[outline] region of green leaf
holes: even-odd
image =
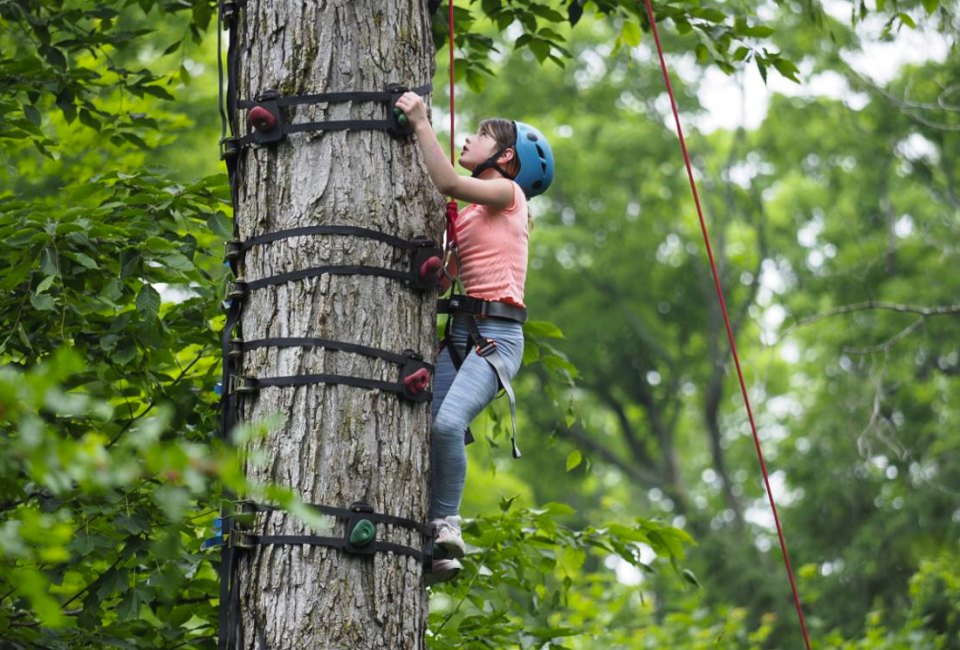
[[[684,569],[681,573],[682,577],[689,583],[699,588],[701,586],[698,580],[693,572],[688,569]]]
[[[44,45],[39,48],[39,51],[42,55],[52,66],[63,69],[67,68],[67,60],[63,53],[58,49],[48,45]]]
[[[776,30],[770,27],[763,25],[756,25],[754,26],[746,27],[740,30],[740,33],[745,36],[750,36],[758,38],[764,38],[774,34]]]
[[[565,468],[567,472],[568,472],[579,466],[582,462],[582,456],[581,452],[577,448],[569,453],[566,459]]]
[[[55,628],[60,627],[65,624],[65,618],[57,602],[49,593],[49,584],[43,574],[38,571],[22,568],[18,568],[11,571],[10,578],[17,592],[26,596],[41,623],[47,626]]]
[[[176,253],[164,256],[162,259],[163,264],[172,269],[183,271],[191,271],[195,269],[195,267],[192,261],[184,255]]]
[[[40,111],[34,106],[26,103],[23,107],[23,111],[25,116],[30,122],[36,126],[41,126],[42,118]]]
[[[55,311],[56,305],[54,298],[48,294],[31,294],[30,299],[31,305],[38,311]]]
[[[145,590],[140,587],[135,587],[126,591],[119,605],[117,606],[116,611],[121,620],[133,620],[139,618],[140,608],[145,601]]]
[[[576,510],[571,506],[567,504],[558,502],[550,502],[545,504],[541,510],[543,512],[554,516],[565,515],[572,515],[576,513]]]
[[[181,45],[182,41],[178,40],[170,45],[162,52],[161,56],[165,56],[171,54],[179,49]]]
[[[563,339],[564,337],[562,330],[558,326],[553,323],[545,321],[528,321],[523,326],[524,333],[528,336],[535,338],[542,338]]]
[[[697,18],[712,23],[722,23],[727,19],[727,14],[717,9],[711,8],[698,8],[691,11],[691,14]]]
[[[40,269],[46,275],[59,275],[59,257],[58,252],[54,246],[46,246],[41,254]]]
[[[775,68],[786,78],[799,83],[799,70],[795,64],[787,59],[778,58],[772,61]]]
[[[151,286],[147,284],[142,287],[135,300],[136,310],[141,316],[147,319],[154,319],[158,316],[161,303],[161,298],[159,293]]]
[[[624,43],[631,47],[636,47],[640,45],[642,38],[642,32],[639,23],[629,20],[625,20],[622,26],[620,35]]]
[[[102,125],[100,121],[89,111],[85,109],[80,109],[79,114],[79,121],[86,126],[87,126],[96,130],[100,130]]]
[[[698,43],[695,48],[695,52],[698,63],[703,64],[708,63],[711,58],[708,48],[702,43]]]
[[[57,280],[58,276],[54,275],[46,275],[37,286],[34,291],[35,294],[42,294],[53,285],[53,283]]]
[[[168,91],[161,86],[153,85],[139,85],[138,88],[147,94],[163,99],[169,100],[173,100],[174,96]]]
[[[70,253],[70,257],[79,263],[86,268],[91,270],[100,268],[96,261],[87,255],[83,253],[76,252],[71,254]]]
[[[135,249],[126,249],[120,253],[120,266],[121,264],[120,275],[121,279],[134,275],[139,267],[140,259],[140,253]]]
[[[68,124],[72,123],[76,119],[77,113],[75,102],[75,97],[72,91],[68,89],[62,91],[56,95],[56,105],[60,108],[63,115]]]

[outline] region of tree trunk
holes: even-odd
[[[289,487],[306,502],[343,508],[364,500],[377,512],[424,522],[427,513],[429,404],[404,401],[393,393],[335,384],[318,384],[296,387],[267,387],[241,401],[241,419],[252,422],[280,417],[265,438],[252,442],[248,478]],[[312,224],[367,227],[409,240],[419,235],[439,239],[443,220],[443,204],[419,163],[414,141],[394,138],[382,130],[293,133],[281,142],[244,150],[237,178],[236,218],[240,239]],[[275,545],[255,547],[243,556],[236,573],[244,641],[236,647],[277,650],[319,648],[388,649],[423,648],[428,605],[417,560],[390,552],[358,557],[327,546]],[[271,88],[286,96],[349,91],[382,91],[389,82],[419,87],[432,79],[435,55],[425,0],[277,0],[242,4],[235,30],[238,99],[251,99]],[[412,349],[432,361],[435,343],[434,292],[419,292],[394,279],[363,275],[323,275],[253,291],[244,303],[240,331],[245,340],[273,337],[314,337],[356,343],[394,352]],[[246,281],[317,266],[361,264],[407,271],[408,256],[387,244],[351,236],[323,235],[279,240],[247,251],[241,269]],[[268,348],[245,353],[241,371],[254,377],[329,374],[398,381],[398,366],[379,359],[326,348]],[[288,107],[284,118],[291,123],[349,119],[384,119],[383,103],[357,102]],[[275,512],[258,516],[255,528],[260,534],[310,534],[294,516]],[[418,532],[377,524],[378,539],[421,549]],[[326,535],[343,536],[344,522],[339,519]]]

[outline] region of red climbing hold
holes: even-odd
[[[263,106],[255,106],[248,111],[247,121],[250,126],[260,132],[269,132],[275,128],[277,121],[276,117],[270,110]]]
[[[404,377],[402,381],[406,391],[413,395],[418,395],[428,388],[430,380],[430,374],[427,368],[421,368],[410,374]]]
[[[430,280],[438,276],[443,263],[440,257],[433,256],[426,259],[421,265],[419,269],[419,275],[420,279],[425,281]]]

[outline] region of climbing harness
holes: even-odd
[[[713,278],[716,292],[719,302],[747,416],[750,424],[755,447],[762,473],[768,499],[777,529],[779,542],[790,584],[794,603],[806,648],[811,650],[811,644],[790,560],[785,537],[773,494],[750,401],[722,288],[698,191],[673,89],[665,59],[664,52],[657,27],[651,0],[644,0],[647,18],[655,41],[661,69],[671,106],[688,177]]]
[[[523,324],[526,320],[526,309],[514,306],[504,302],[488,301],[460,294],[456,294],[438,301],[438,313],[448,314],[444,332],[443,347],[448,351],[456,369],[459,369],[469,354],[475,353],[486,361],[496,374],[500,386],[507,395],[510,407],[512,426],[512,453],[514,458],[520,458],[521,454],[517,442],[518,431],[515,394],[510,381],[509,373],[498,351],[496,341],[481,335],[477,318],[495,318],[517,322]],[[456,318],[464,318],[468,328],[467,344],[463,350],[458,350],[452,338],[452,330]],[[465,439],[467,444],[473,441],[473,436],[468,427]]]

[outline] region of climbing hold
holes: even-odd
[[[357,521],[349,535],[349,543],[357,547],[365,546],[374,540],[376,535],[376,528],[370,520],[364,519]]]
[[[420,265],[419,272],[420,279],[426,281],[436,278],[442,267],[442,259],[436,255],[428,258]]]
[[[394,114],[396,121],[398,125],[404,128],[408,127],[409,123],[408,117],[402,110],[398,108],[394,108]]]
[[[260,132],[271,132],[276,126],[277,122],[276,115],[267,108],[263,106],[255,106],[249,110],[247,117],[248,125]]]
[[[431,290],[436,288],[441,276],[440,272],[442,265],[443,250],[428,238],[419,236],[410,241],[415,247],[412,253],[410,271],[411,276],[410,284],[415,288],[425,290]]]
[[[418,395],[428,388],[430,380],[430,374],[428,369],[424,368],[420,368],[414,372],[404,377],[403,382],[405,390],[412,395]]]

